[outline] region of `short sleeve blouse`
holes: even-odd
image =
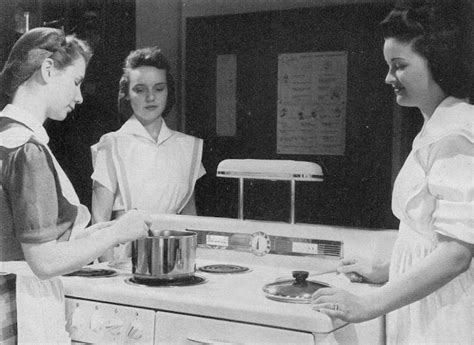
[[[473,130],[474,106],[470,105],[455,98],[448,98],[440,105],[413,142],[413,149],[408,157],[395,182],[392,203],[393,212],[401,221],[412,229],[434,241],[436,233],[470,243],[474,243],[474,134]]]
[[[77,207],[69,203],[62,194],[60,183],[51,158],[46,148],[32,139],[28,142],[11,152],[3,168],[3,187],[10,201],[11,205],[15,235],[20,242],[27,243],[41,243],[56,240],[67,240],[77,215]]]
[[[122,127],[119,131],[109,133],[103,136],[99,142],[91,148],[94,166],[94,171],[91,177],[94,183],[99,183],[114,194],[113,211],[136,208],[155,213],[165,213],[172,214],[179,213],[189,199],[194,189],[196,180],[206,173],[201,161],[203,140],[169,129],[163,121],[158,140],[154,140],[136,118],[132,116]]]
[[[433,214],[433,229],[438,233],[461,240],[468,243],[474,243],[474,145],[466,138],[462,136],[448,136],[434,144],[428,157],[426,157],[428,168],[427,186],[430,194],[435,196],[436,203]]]

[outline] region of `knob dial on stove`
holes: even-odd
[[[266,233],[262,232],[256,232],[251,235],[250,240],[250,246],[251,250],[254,254],[258,256],[262,256],[270,252],[271,246],[271,242],[269,237]]]

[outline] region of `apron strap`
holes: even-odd
[[[178,209],[178,213],[180,213],[186,205],[191,197],[194,190],[194,186],[199,174],[201,161],[202,157],[203,141],[202,139],[194,138],[191,161],[190,166],[190,170],[188,182],[188,189],[187,193],[183,199],[179,208]]]

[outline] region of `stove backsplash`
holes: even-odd
[[[212,249],[221,249],[248,252],[252,252],[256,255],[272,254],[302,256],[318,256],[330,259],[341,259],[343,256],[343,241],[325,240],[294,237],[268,235],[261,231],[250,234],[235,233],[187,228],[186,230],[192,231],[197,233],[197,237],[198,247]],[[256,248],[256,246],[261,246],[265,248]],[[263,242],[260,245],[258,241]]]
[[[380,230],[311,224],[276,222],[252,220],[243,220],[231,218],[176,215],[156,215],[152,227],[153,231],[166,230],[186,230],[195,231],[198,235],[198,249],[208,252],[216,252],[240,255],[255,257],[260,257],[259,262],[264,262],[267,257],[277,257],[287,256],[299,260],[321,260],[329,262],[345,257],[356,256],[374,259],[384,259],[390,257],[397,230]]]

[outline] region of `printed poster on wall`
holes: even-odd
[[[316,52],[285,54],[279,54],[278,59],[277,150],[277,154],[331,155],[344,155],[345,145],[345,127],[347,92],[347,51],[339,52]]]

